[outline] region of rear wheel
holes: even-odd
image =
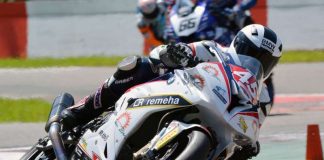
[[[158,151],[156,159],[167,160],[175,160],[173,159],[182,160],[190,160],[194,159],[197,160],[206,159],[208,155],[211,144],[209,137],[203,132],[198,130],[193,130],[185,134],[180,135],[163,148],[162,149]]]

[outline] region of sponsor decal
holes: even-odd
[[[254,75],[252,74],[247,70],[236,66],[232,66],[233,74],[234,79],[242,90],[245,96],[250,100],[252,104],[256,105],[258,96],[258,84]]]
[[[185,99],[178,95],[167,95],[165,96],[155,96],[143,98],[139,98],[134,101],[130,106],[131,107],[140,107],[144,106],[161,105],[190,105],[190,103],[185,100]]]
[[[175,80],[175,76],[173,75],[167,80],[167,84],[172,84]]]
[[[192,75],[191,78],[194,85],[195,86],[199,89],[202,90],[203,89],[205,85],[205,81],[202,77],[201,75],[195,74],[197,75]]]
[[[272,53],[273,53],[275,48],[275,44],[271,41],[265,38],[262,39],[261,47],[267,50]]]
[[[77,148],[76,146],[76,151],[78,156],[79,154],[82,158],[83,159],[87,160],[90,159],[90,155],[86,152],[87,143],[84,138],[81,138],[80,142],[79,143]]]
[[[210,75],[217,79],[219,81],[220,81],[219,76],[218,78],[219,74],[219,71],[214,67],[210,65],[207,65],[202,68],[202,69]]]
[[[179,131],[179,128],[178,127],[174,127],[174,128],[164,135],[156,144],[156,146],[157,150],[158,150],[164,146],[174,138],[178,135]]]
[[[184,84],[188,84],[190,81],[190,75],[186,72],[184,72],[183,76],[183,80]]]
[[[119,131],[124,137],[125,135],[125,129],[129,126],[131,117],[129,113],[127,112],[122,113],[117,119],[116,118],[115,124]]]
[[[248,128],[248,127],[245,121],[244,117],[240,116],[238,126],[239,124],[239,126],[243,131],[245,134],[246,132]]]
[[[101,158],[94,152],[92,152],[92,156],[93,154],[92,159],[93,160],[101,160]]]
[[[102,129],[101,131],[100,129],[99,134],[104,141],[107,141],[108,137],[109,139],[109,135],[107,135]]]
[[[82,149],[83,147],[84,151],[87,147],[87,143],[85,139],[83,138],[81,138],[80,145]]]
[[[212,90],[225,105],[227,102],[227,100],[225,98],[226,94],[226,90],[220,87],[221,86],[217,86],[213,89]]]
[[[103,86],[101,87],[96,91],[94,99],[94,108],[97,109],[102,107],[101,102],[101,93]]]
[[[133,77],[129,77],[129,78],[119,80],[115,80],[115,84],[120,84],[127,83],[133,80],[134,78]]]

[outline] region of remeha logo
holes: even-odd
[[[266,49],[272,53],[274,52],[275,44],[269,40],[264,38],[263,40],[262,38],[262,42],[261,47],[265,48]]]
[[[188,102],[180,96],[153,96],[155,97],[140,98],[135,100],[134,102],[130,107],[150,106],[153,105],[190,105],[190,103]]]

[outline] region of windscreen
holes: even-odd
[[[261,82],[263,77],[263,69],[262,64],[258,60],[253,57],[238,54],[239,60],[241,61],[242,67],[246,68],[247,69],[253,74],[254,74],[258,82]]]

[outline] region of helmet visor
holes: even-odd
[[[247,69],[256,77],[257,81],[259,81],[263,79],[263,69],[262,64],[259,62],[260,61],[250,56],[242,55],[238,55],[240,61],[242,65],[242,67],[246,68]]]

